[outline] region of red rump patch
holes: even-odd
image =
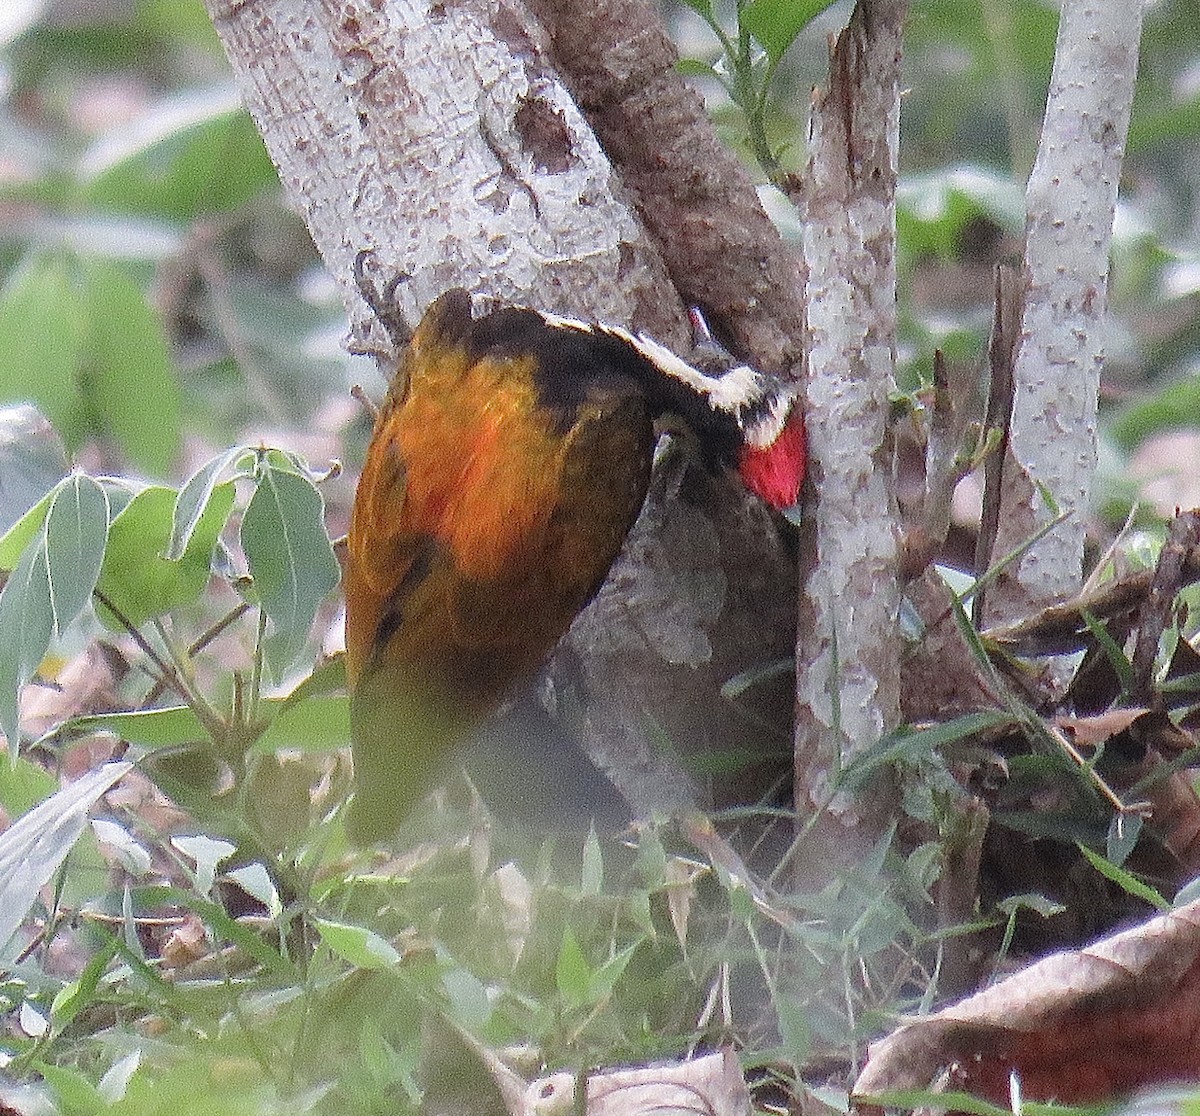
[[[738,471],[747,488],[773,507],[782,510],[792,506],[797,502],[805,474],[806,460],[806,439],[802,415],[798,406],[793,412],[784,428],[772,444],[761,448],[746,443],[742,446]]]

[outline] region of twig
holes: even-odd
[[[247,602],[241,602],[225,616],[200,635],[188,647],[186,653],[189,658],[198,654],[245,614],[251,607]],[[139,703],[139,708],[148,708],[160,697],[169,684],[164,677],[160,677]]]
[[[1148,593],[1139,611],[1136,642],[1132,660],[1133,674],[1132,701],[1137,704],[1150,705],[1153,699],[1153,673],[1163,632],[1171,622],[1175,599],[1186,581],[1186,568],[1190,552],[1200,543],[1200,511],[1193,510],[1176,516],[1170,525]]]

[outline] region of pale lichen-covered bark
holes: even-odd
[[[812,632],[799,648],[796,759],[798,808],[805,814],[826,798],[831,780],[845,760],[878,741],[899,722],[898,570],[899,540],[888,417],[894,367],[896,318],[895,215],[902,29],[907,0],[861,0],[832,54],[829,89],[815,98],[810,141],[810,179],[805,197],[805,254],[808,270],[809,383],[807,411],[813,481],[818,494],[808,530],[816,558],[804,589],[801,629]],[[850,823],[858,813],[836,800],[831,809]]]
[[[518,5],[495,0],[440,5],[418,0],[317,2],[313,0],[208,0],[210,12],[235,68],[247,104],[277,165],[289,203],[302,214],[330,271],[341,281],[359,328],[370,329],[369,312],[352,285],[351,264],[358,249],[375,247],[384,275],[404,271],[411,276],[398,295],[411,318],[448,285],[465,284],[496,297],[578,314],[581,307],[618,321],[631,321],[639,308],[660,306],[668,289],[662,267],[616,184],[598,143],[562,84],[537,61],[543,32]],[[667,310],[637,324],[662,334],[672,318]]]
[[[1105,3],[1094,0],[1064,0],[1054,65],[1037,157],[1027,188],[1026,241],[1020,323],[1013,352],[1013,405],[1001,486],[999,528],[991,556],[992,563],[1020,546],[1055,515],[1050,502],[1075,513],[1025,553],[989,591],[984,620],[990,624],[1014,619],[1076,592],[1081,582],[1086,518],[1096,464],[1096,414],[1103,353],[1109,248],[1119,179],[1135,81],[1142,14],[1140,2]]]

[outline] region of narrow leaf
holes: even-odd
[[[74,718],[57,731],[73,735],[102,731],[112,732],[126,742],[150,749],[180,746],[205,740],[207,736],[204,726],[189,706],[175,706],[166,708],[91,715]]]
[[[357,968],[368,969],[379,969],[395,967],[402,959],[401,954],[387,941],[375,932],[363,927],[317,918],[314,922],[323,941],[334,953]]]
[[[1160,893],[1131,874],[1092,850],[1081,842],[1075,842],[1080,851],[1093,867],[1107,879],[1115,883],[1130,895],[1140,899],[1160,911],[1171,910],[1171,905]]]
[[[215,456],[194,472],[179,492],[173,512],[171,537],[165,552],[166,559],[177,561],[183,556],[199,523],[210,502],[220,477],[230,465],[246,452],[243,446],[235,446]]]
[[[919,729],[902,729],[886,735],[877,744],[854,759],[842,772],[839,779],[839,786],[850,790],[860,785],[866,776],[883,766],[904,761],[912,762],[926,758],[937,749],[985,731],[1014,723],[1015,719],[1011,714],[998,711],[981,711],[961,715],[946,722]]]
[[[63,788],[22,817],[0,836],[0,949],[10,940],[38,898],[39,892],[62,863],[84,830],[89,809],[116,781],[132,768],[132,763],[118,762],[106,764]]]
[[[564,929],[556,966],[556,987],[569,1008],[573,1009],[588,1005],[592,989],[592,971],[572,930],[569,926]]]
[[[87,604],[98,580],[107,539],[109,510],[107,495],[99,483],[85,474],[75,473],[60,486],[50,505],[45,524],[46,565],[55,635],[60,636]]]
[[[595,972],[591,984],[590,999],[595,1002],[610,996],[615,986],[627,967],[639,944],[635,942],[601,965]]]
[[[324,526],[322,497],[311,481],[297,473],[267,467],[242,519],[241,542],[261,604],[272,624],[273,633],[266,643],[267,661],[275,678],[280,677],[301,653],[319,605],[338,584],[341,572]]]
[[[28,547],[0,593],[0,685],[0,729],[8,739],[10,763],[16,761],[19,736],[19,695],[21,687],[32,678],[49,648],[53,625],[44,537],[38,538]]]
[[[1128,814],[1114,813],[1110,823],[1106,841],[1106,857],[1114,865],[1123,866],[1136,845],[1143,827],[1143,818],[1137,814]]]

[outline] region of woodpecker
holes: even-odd
[[[707,468],[736,470],[750,490],[779,510],[795,504],[804,475],[805,443],[796,386],[726,358],[718,370],[704,370],[643,334],[508,305],[474,317],[468,292],[455,288],[434,300],[409,341],[376,419],[352,510],[345,570],[347,668],[355,783],[346,830],[356,844],[388,838],[445,774],[457,745],[532,677],[605,578],[641,508],[649,483],[657,420],[673,416],[693,431]]]

